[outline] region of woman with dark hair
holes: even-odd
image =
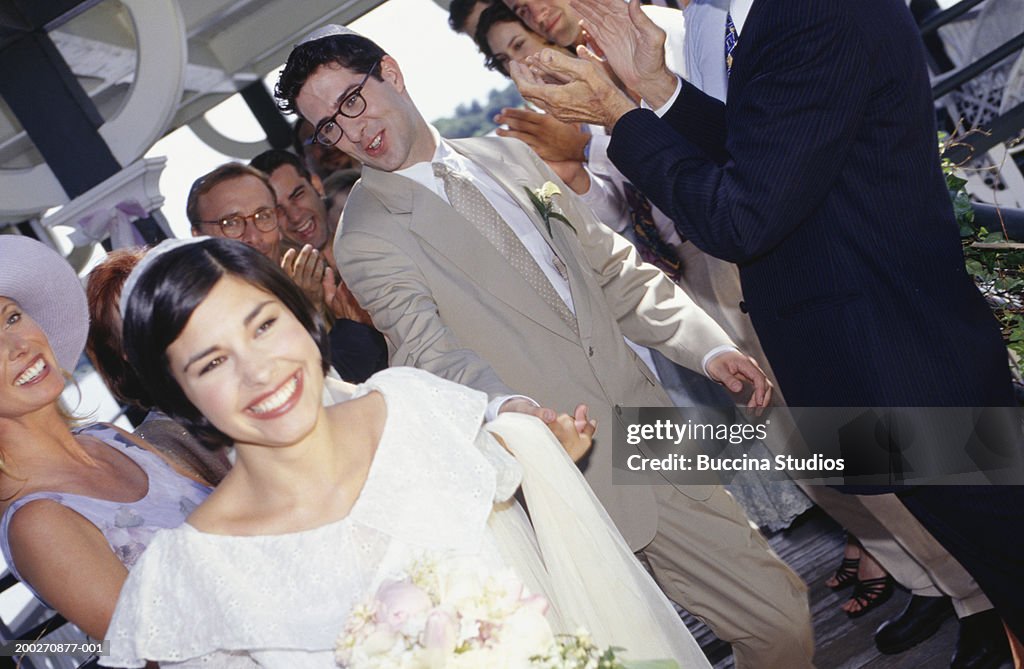
[[[214,485],[220,482],[230,467],[225,448],[210,450],[200,444],[185,429],[158,411],[151,411],[152,403],[141,382],[136,378],[125,356],[122,340],[122,322],[119,307],[123,284],[136,265],[145,255],[145,248],[115,249],[89,273],[86,289],[90,320],[89,334],[86,343],[86,354],[115,398],[145,418],[139,423],[135,433],[173,461]]]
[[[509,78],[508,63],[514,61],[519,62],[545,48],[559,48],[529,28],[504,2],[494,2],[480,14],[474,39],[485,58],[485,66],[496,71]]]
[[[141,666],[145,660],[196,665],[213,661],[219,666],[335,667],[334,644],[354,606],[384,581],[410,569],[415,558],[468,560],[487,569],[513,568],[531,591],[547,595],[552,604],[551,622],[558,631],[571,632],[582,623],[600,643],[630,648],[635,656],[676,658],[683,667],[709,666],[672,608],[637,562],[552,434],[558,430],[570,456],[581,457],[589,447],[594,425],[577,434],[572,416],[562,415],[551,430],[535,418],[507,413],[483,427],[487,396],[413,368],[386,369],[356,388],[350,400],[324,409],[320,402],[328,351],[320,318],[282,271],[246,245],[213,238],[184,248],[155,249],[125,283],[125,343],[129,360],[159,406],[210,444],[234,443],[236,464],[213,494],[181,527],[158,536],[126,583],[108,634],[112,653],[100,661],[111,666]],[[534,527],[511,496],[522,480]],[[191,620],[188,629],[175,632],[185,614]]]
[[[85,296],[75,272],[59,254],[37,241],[15,235],[0,235],[0,375],[0,514],[0,548],[11,571],[39,598],[94,638],[103,638],[127,573],[158,529],[178,526],[211,491],[204,481],[177,469],[139,439],[111,425],[94,424],[71,431],[71,422],[59,403],[68,371],[75,369],[87,336],[88,316]]]

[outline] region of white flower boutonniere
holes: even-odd
[[[546,224],[549,235],[551,235],[551,219],[555,219],[561,221],[567,225],[575,232],[575,228],[567,218],[559,211],[553,200],[556,195],[560,195],[561,191],[557,185],[551,181],[547,181],[540,188],[532,189],[524,186],[524,189],[540,215]]]

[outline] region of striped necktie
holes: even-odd
[[[732,19],[731,13],[727,13],[725,31],[725,53],[727,73],[727,78],[731,73],[733,62],[733,58],[732,54],[736,46],[738,38],[738,34]]]
[[[443,163],[437,162],[432,164],[433,175],[442,180],[445,192],[453,209],[471,223],[480,233],[524,278],[527,282],[558,315],[574,334],[579,335],[577,319],[522,242],[480,191],[468,178],[454,171]],[[567,279],[567,268],[556,253],[553,264],[561,276]]]

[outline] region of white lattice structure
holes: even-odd
[[[940,100],[952,117],[959,122],[960,134],[989,124],[992,120],[1024,100],[1024,53],[1017,51]],[[947,25],[939,28],[947,53],[959,70],[1024,32],[1024,10],[1021,0],[986,0],[979,7]],[[999,205],[1024,208],[1024,176],[1017,167],[1008,149],[1019,149],[1020,145],[1012,141],[998,145],[983,155],[977,156],[963,166],[969,192],[979,200]]]

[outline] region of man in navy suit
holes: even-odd
[[[618,0],[577,0],[586,28],[621,81],[645,100],[645,110],[619,91],[593,59],[572,59],[549,49],[512,70],[522,95],[566,121],[602,123],[613,133],[608,153],[618,169],[674,220],[679,233],[704,251],[740,265],[745,304],[790,406],[919,407],[1010,406],[1014,404],[1005,350],[994,319],[965,270],[958,234],[939,162],[930,88],[919,32],[904,2],[897,0],[733,0],[722,38],[730,66],[728,105],[712,99],[664,68],[661,32],[643,17],[635,0],[628,7]],[[1022,528],[1021,515],[992,516],[993,509],[1022,508],[1020,486],[918,489],[902,494],[903,502],[976,578],[1018,637],[1024,630],[1024,581],[1019,574]],[[1015,535],[1013,547],[996,545],[1008,534]]]

